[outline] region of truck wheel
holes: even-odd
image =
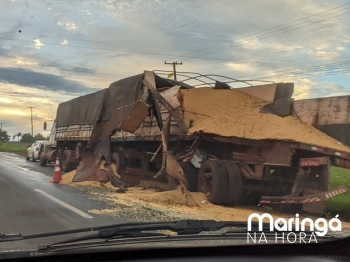
[[[186,183],[185,184],[187,190],[191,192],[197,192],[198,190],[198,170],[189,162],[182,162],[181,166],[184,172],[185,176]],[[169,175],[168,179],[168,183],[170,190],[174,190],[178,187],[180,183],[177,179]]]
[[[64,150],[62,157],[62,160],[61,165],[62,171],[67,172],[73,171],[74,167],[73,163],[70,163],[71,158],[71,154],[70,150]]]
[[[218,160],[207,160],[203,162],[199,170],[198,179],[198,187],[199,191],[204,193],[210,202],[214,204],[224,204],[226,199],[227,193],[227,177],[224,165],[222,161]]]
[[[112,160],[116,165],[116,170],[119,175],[121,175],[122,172],[125,167],[125,158],[124,154],[119,152],[116,152],[112,154]]]
[[[224,164],[227,176],[227,195],[226,199],[225,204],[231,206],[236,205],[239,201],[241,197],[242,193],[242,179],[240,170],[238,166],[235,162],[229,161],[224,161]]]
[[[41,159],[40,157],[40,163],[39,161],[40,166],[46,166],[47,162],[47,160],[46,159],[42,157]]]

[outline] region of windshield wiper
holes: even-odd
[[[227,227],[239,228],[243,229],[247,227],[247,222],[218,221],[210,220],[179,220],[181,221],[157,222],[146,222],[130,223],[116,224],[101,226],[59,231],[26,235],[19,233],[5,234],[0,232],[0,242],[5,242],[40,238],[65,235],[88,232],[98,232],[96,236],[103,238],[107,238],[115,236],[117,234],[121,234],[134,232],[138,232],[141,230],[169,230],[175,232],[179,235],[184,234],[195,234],[204,231],[215,231]],[[258,228],[258,223],[252,222],[252,228]],[[269,228],[269,223],[263,223],[263,228],[265,229]]]
[[[179,220],[181,221],[163,222],[154,222],[132,223],[118,224],[105,226],[68,230],[28,235],[16,234],[0,234],[0,242],[14,241],[47,237],[89,232],[94,232],[96,233],[74,238],[44,246],[38,248],[41,250],[47,250],[56,245],[60,245],[98,239],[107,241],[110,239],[150,237],[157,236],[169,236],[164,233],[156,233],[151,231],[170,231],[175,233],[178,235],[193,235],[208,231],[211,232],[219,231],[225,228],[232,228],[224,233],[228,234],[237,233],[247,233],[247,222],[220,221],[208,220]],[[259,222],[252,222],[252,228],[251,232],[259,232]],[[270,223],[263,223],[263,232],[270,232]],[[271,232],[279,232],[276,228]],[[308,231],[307,233],[311,234],[312,232]]]

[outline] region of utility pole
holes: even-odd
[[[0,133],[2,130],[2,125],[5,123],[0,123]]]
[[[34,137],[33,134],[33,120],[32,113],[32,109],[36,107],[27,107],[31,109],[31,131],[32,137]]]
[[[173,67],[174,80],[177,81],[176,74],[176,65],[183,65],[182,60],[180,63],[176,62],[167,63],[165,60],[165,64],[170,65],[174,66]]]

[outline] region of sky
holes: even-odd
[[[11,137],[18,132],[31,133],[30,107],[34,107],[33,112],[34,133],[49,134],[43,128],[43,122],[52,123],[59,103],[108,87],[110,83],[129,76],[139,74],[146,70],[172,70],[163,62],[183,61],[182,65],[177,66],[177,71],[221,75],[242,80],[259,80],[295,83],[294,98],[300,99],[330,96],[350,95],[350,54],[350,2],[337,0],[330,1],[274,0],[212,0],[113,0],[89,1],[71,0],[67,1],[43,0],[0,0],[0,122]]]

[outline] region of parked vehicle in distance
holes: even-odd
[[[30,160],[30,159],[34,162],[39,159],[40,159],[40,156],[43,149],[43,142],[45,141],[41,141],[37,140],[28,148],[27,147],[26,160]]]
[[[57,148],[55,145],[55,143],[52,143],[52,139],[51,138],[48,140],[44,140],[42,146],[42,150],[40,150],[40,159],[39,157],[40,164],[41,166],[45,166],[47,163],[51,163],[55,162],[57,152]]]

